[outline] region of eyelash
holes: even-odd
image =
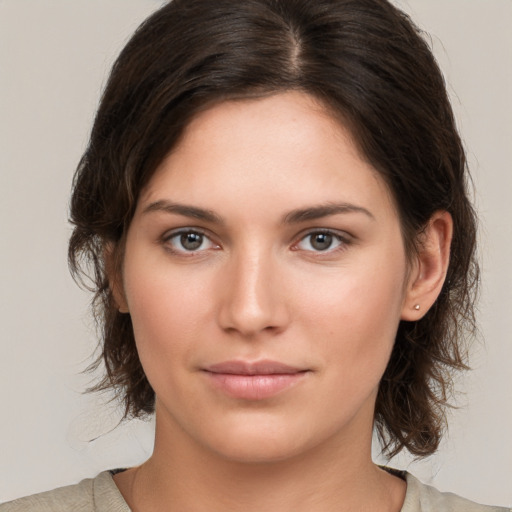
[[[324,250],[318,250],[304,249],[305,251],[320,255],[326,254],[324,255],[335,253],[339,251],[345,250],[350,243],[350,239],[348,235],[339,233],[339,232],[327,229],[313,229],[302,235],[300,239],[292,246],[292,250],[302,250],[297,246],[309,238],[316,236],[323,236],[332,237],[332,242],[336,241],[338,244],[335,248],[328,247]]]
[[[219,249],[220,245],[215,243],[207,233],[197,228],[184,228],[165,234],[162,238],[162,242],[171,253],[187,257],[197,256],[207,250],[212,249]],[[297,242],[294,243],[291,248],[294,251],[303,251],[320,255],[328,255],[345,249],[352,242],[346,234],[342,234],[336,231],[325,229],[313,229],[301,235]],[[332,248],[329,246],[324,250],[302,249],[298,246],[312,236],[321,236],[332,237],[331,242],[337,242],[336,247]],[[173,246],[173,239],[177,239],[185,235],[198,235],[201,239],[200,246],[196,249],[177,248]],[[210,243],[210,247],[204,249],[200,249],[206,240]],[[177,242],[179,244],[182,240]]]
[[[174,231],[166,234],[162,237],[162,241],[166,248],[168,250],[174,254],[191,257],[205,251],[208,249],[192,250],[188,250],[184,248],[178,249],[172,246],[172,240],[177,239],[186,235],[197,235],[201,237],[201,246],[207,240],[214,250],[221,247],[210,239],[212,238],[203,231],[197,228],[184,228],[177,231]]]

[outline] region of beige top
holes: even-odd
[[[0,505],[0,512],[129,512],[129,508],[115,484],[111,473],[107,471],[99,474],[96,478],[83,480],[78,484],[60,488],[20,499]],[[401,512],[512,512],[512,509],[479,505],[450,493],[442,493],[431,487],[424,484],[408,473],[404,473],[407,484],[407,489],[404,503]]]

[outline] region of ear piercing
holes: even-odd
[[[420,311],[420,306],[421,305],[418,304],[414,305],[414,310],[418,311],[419,309]]]

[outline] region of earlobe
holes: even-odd
[[[124,295],[125,294],[121,294],[117,291],[117,287],[111,289],[116,303],[118,308],[119,313],[125,314],[130,312]]]
[[[413,267],[410,274],[404,299],[401,320],[416,321],[423,317],[434,303],[442,289],[445,280],[450,258],[450,248],[453,230],[453,221],[451,215],[446,211],[439,211],[434,213],[425,229],[419,236],[418,248]]]
[[[109,285],[111,291],[118,310],[121,313],[129,313],[129,310],[124,291],[122,280],[121,266],[117,260],[118,256],[114,246],[112,243],[107,243],[103,253],[105,268]]]

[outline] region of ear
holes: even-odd
[[[106,273],[112,294],[117,307],[120,313],[130,313],[125,295],[122,279],[121,265],[120,265],[118,252],[116,251],[113,243],[109,242],[105,246],[103,254]]]
[[[410,273],[404,298],[401,319],[408,321],[416,321],[423,317],[434,303],[442,289],[446,277],[450,256],[450,248],[453,230],[453,221],[451,215],[445,211],[439,211],[434,213],[424,231],[419,236],[419,246]]]

